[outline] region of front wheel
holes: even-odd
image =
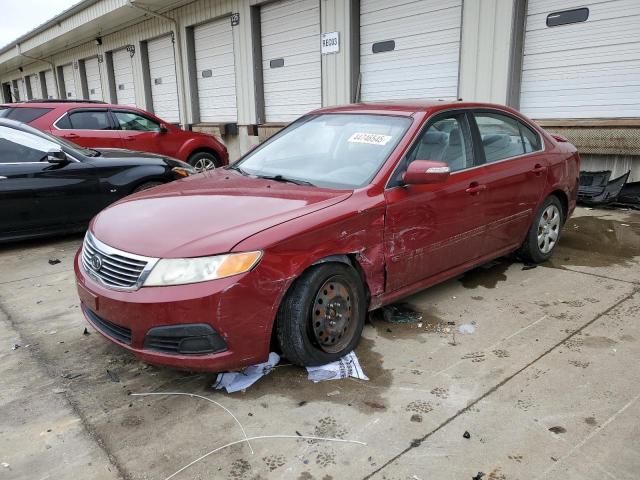
[[[214,169],[220,165],[218,158],[214,154],[206,152],[198,152],[191,155],[188,160],[188,163],[194,167],[197,172]]]
[[[305,366],[320,365],[335,361],[352,351],[357,345],[360,339],[366,316],[366,301],[364,287],[358,273],[350,265],[335,263],[328,263],[311,267],[296,280],[283,300],[277,316],[276,325],[279,344],[286,358],[294,364]]]
[[[551,257],[559,239],[564,220],[562,205],[557,197],[552,195],[545,200],[539,209],[526,236],[525,240],[518,253],[525,260],[537,263],[543,262],[547,260]]]

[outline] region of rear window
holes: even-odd
[[[0,117],[7,118],[22,122],[29,123],[51,111],[51,108],[20,107],[14,107],[12,108],[7,108],[3,110],[0,110]]]

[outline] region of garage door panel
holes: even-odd
[[[566,116],[581,118],[634,116],[640,107],[640,97],[637,86],[640,82],[640,2],[627,0],[603,0],[599,2],[564,2],[531,0],[528,4],[523,63],[520,106],[523,112],[534,118],[562,118]],[[585,6],[589,8],[588,21],[554,27],[546,27],[546,19],[550,13]]]
[[[33,100],[34,99],[41,99],[42,97],[42,93],[41,91],[39,78],[38,74],[34,74],[29,76],[30,83],[32,95]]]
[[[98,59],[94,58],[85,60],[85,71],[89,100],[103,100],[103,97],[101,83],[101,77]]]
[[[320,32],[320,0],[287,0],[261,6],[261,43],[262,47],[265,114],[267,122],[283,122],[290,121],[307,112],[321,106],[321,77],[319,36]],[[283,67],[271,68],[271,60],[283,58],[284,62]]]
[[[261,22],[263,21],[267,23],[281,20],[284,17],[292,15],[301,16],[299,15],[311,10],[318,9],[318,3],[314,0],[290,0],[285,2],[278,2],[268,3],[262,6],[261,11]]]
[[[45,73],[45,79],[47,94],[48,99],[58,99],[58,93],[56,89],[54,76],[52,70],[46,70]]]
[[[200,115],[200,120],[204,122],[237,122],[237,106],[235,68],[235,61],[233,45],[233,34],[230,19],[226,17],[195,27],[194,31],[198,97]],[[204,78],[203,71],[208,71]]]
[[[63,70],[65,93],[65,98],[70,99],[70,98],[74,99],[78,98],[76,87],[75,83],[74,70],[71,64],[65,66],[61,69]]]
[[[148,41],[147,45],[152,101],[155,114],[166,121],[176,123],[180,121],[179,115],[177,86],[175,65],[174,48],[171,36],[167,35],[159,38]]]
[[[118,104],[125,105],[135,105],[135,87],[133,73],[133,68],[132,59],[129,52],[125,49],[121,49],[113,52],[112,57],[116,94],[116,100]]]
[[[360,44],[361,100],[366,101],[426,97],[457,98],[461,24],[462,20],[462,4],[460,0],[450,0],[443,2],[432,0],[418,0],[389,3],[376,0],[361,0],[360,31]],[[373,53],[373,44],[392,39],[395,45],[392,51]]]

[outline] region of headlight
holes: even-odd
[[[179,259],[162,259],[158,261],[143,284],[145,286],[162,286],[188,284],[224,278],[250,271],[258,262],[262,255],[261,251],[248,252],[228,254],[206,257]]]
[[[185,166],[183,167],[176,167],[172,168],[172,171],[181,177],[186,177],[192,175],[196,173],[196,171],[193,167],[189,166]]]

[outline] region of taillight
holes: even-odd
[[[551,133],[550,134],[557,142],[566,143],[568,142],[568,139],[560,135]]]

